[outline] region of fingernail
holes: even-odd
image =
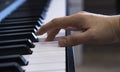
[[[59,42],[59,46],[61,47],[65,47],[67,43],[66,39],[60,39]]]

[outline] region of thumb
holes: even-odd
[[[88,31],[85,32],[76,34],[74,34],[61,38],[59,41],[59,46],[62,47],[72,46],[80,44],[85,44],[91,41],[92,39],[93,41],[94,36],[93,38],[92,34]]]

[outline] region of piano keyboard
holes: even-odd
[[[0,32],[0,72],[66,72],[66,65],[65,48],[58,47],[57,39],[56,41],[48,42],[44,42],[44,40],[46,36],[46,34],[45,34],[41,36],[36,36],[35,32],[39,29],[41,25],[53,19],[53,18],[65,16],[66,14],[66,1],[64,0],[10,0],[13,1],[12,5],[9,5],[5,6],[5,9],[0,9]],[[58,38],[65,35],[65,31],[63,30],[61,30],[59,34],[57,36]],[[10,11],[9,13],[5,13],[5,11]],[[16,7],[12,9],[9,7],[14,7],[14,6]],[[5,0],[1,0],[1,2]],[[11,3],[10,1],[9,3]]]
[[[24,0],[0,0],[0,8],[1,6],[0,11],[0,22],[11,13],[16,9],[22,4],[26,1]]]

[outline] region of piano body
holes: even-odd
[[[67,9],[67,1],[65,0],[0,0],[0,7],[1,5],[0,12],[0,72],[75,72],[74,66],[74,62],[73,57],[72,48],[70,47],[65,48],[59,47],[58,46],[57,40],[50,42],[44,42],[44,38],[45,39],[47,35],[45,34],[41,36],[36,36],[35,32],[40,28],[40,26],[53,19],[57,17],[61,17],[66,15]],[[62,36],[70,34],[70,32],[62,30],[61,30],[59,34],[57,36],[58,38]]]

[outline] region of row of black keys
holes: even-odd
[[[32,54],[32,50],[29,48],[34,48],[35,44],[34,46],[33,42],[38,42],[38,38],[37,38],[35,33],[41,25],[42,23],[42,21],[45,17],[45,13],[47,10],[50,0],[27,0],[26,3],[25,3],[14,12],[10,15],[4,20],[1,22],[0,27],[0,72],[24,72],[24,71],[20,66],[26,65],[28,64],[28,60],[27,62],[22,55]]]

